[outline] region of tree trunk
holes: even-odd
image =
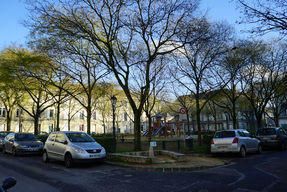
[[[140,119],[141,113],[137,110],[138,111],[134,111],[134,138],[135,136],[134,145],[134,151],[141,151],[141,138],[140,123],[141,122]]]
[[[60,121],[60,103],[57,103],[57,111],[56,115],[57,113],[56,118],[56,127],[59,131],[60,125],[59,127]]]
[[[91,120],[91,108],[89,107],[87,107],[87,134],[91,135],[90,134]]]
[[[6,120],[7,124],[7,131],[11,131],[11,127],[12,115],[12,110],[7,110]]]
[[[148,128],[148,140],[149,144],[151,142],[151,138],[152,132],[151,134],[152,130],[151,128],[152,126],[151,117],[149,114],[148,119],[148,125],[149,123]]]
[[[38,135],[38,128],[39,122],[38,124],[39,116],[40,115],[35,115],[34,118],[34,134],[37,135]]]

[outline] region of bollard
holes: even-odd
[[[162,149],[165,150],[165,141],[162,141]]]
[[[178,151],[180,154],[180,140],[178,140]]]

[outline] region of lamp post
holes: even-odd
[[[115,111],[117,99],[114,95],[111,97],[111,101],[113,110],[113,137],[115,140]]]

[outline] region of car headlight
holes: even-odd
[[[87,152],[83,149],[75,149],[75,152],[80,153],[85,153]]]
[[[106,152],[105,148],[102,148],[102,152]]]

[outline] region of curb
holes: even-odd
[[[226,161],[222,164],[210,166],[204,166],[186,167],[154,167],[142,166],[138,166],[128,165],[111,162],[105,161],[104,163],[109,165],[110,166],[121,168],[138,171],[153,172],[164,172],[168,173],[179,172],[187,172],[203,170],[213,168],[222,166],[227,165],[231,163],[231,161],[224,160]]]

